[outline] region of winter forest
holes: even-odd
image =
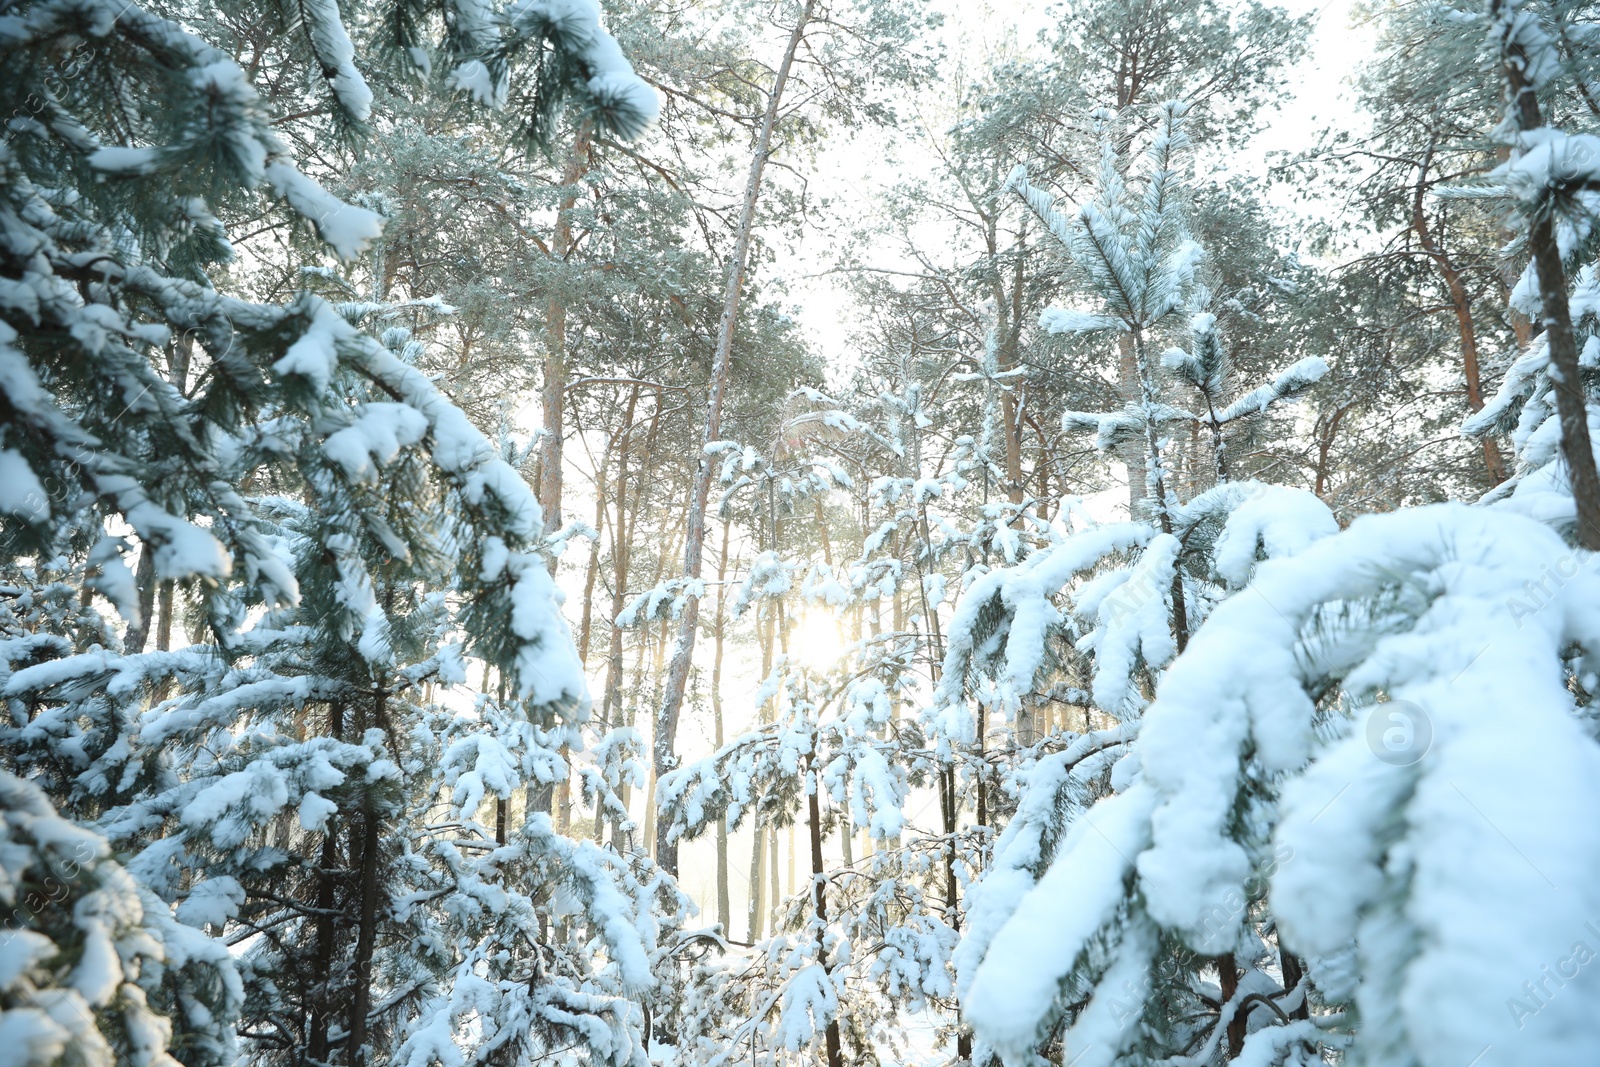
[[[1600,1063],[1600,119],[1600,5],[1586,0],[291,0],[287,0],[0,0],[0,1067],[1307,1067],[1581,1067]]]

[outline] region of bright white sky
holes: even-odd
[[[1349,83],[1354,69],[1370,52],[1375,35],[1369,22],[1357,22],[1356,0],[1278,0],[1292,14],[1313,13],[1317,20],[1307,58],[1291,72],[1289,91],[1266,119],[1266,129],[1251,147],[1234,158],[1232,166],[1245,173],[1263,174],[1269,153],[1309,150],[1322,130],[1355,123]],[[877,131],[840,141],[822,154],[806,177],[814,195],[868,214],[884,189],[921,169],[937,166],[936,158],[919,143],[915,128],[898,131]],[[842,278],[826,273],[836,260],[828,238],[812,232],[794,246],[780,251],[767,282],[783,281],[796,305],[795,316],[812,343],[835,365],[848,365],[851,316]],[[1025,4],[965,3],[961,0],[933,0],[945,12],[944,42],[951,71],[976,70],[997,50],[1029,50],[1049,22],[1046,0],[1030,0]],[[922,121],[940,127],[943,92],[935,85],[925,91],[919,106]],[[876,249],[868,265],[896,269],[907,266],[894,247]],[[1280,191],[1275,206],[1291,209],[1286,191]],[[935,247],[937,235],[929,235],[928,246]]]

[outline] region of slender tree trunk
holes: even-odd
[[[763,915],[762,910],[764,886],[765,832],[759,818],[755,816],[752,821],[752,849],[749,880],[749,896],[747,904],[747,939],[752,945],[761,939],[763,931]]]
[[[722,539],[717,572],[717,596],[713,632],[715,642],[710,697],[713,716],[714,745],[719,752],[725,742],[724,733],[724,717],[721,690],[725,640],[726,616],[726,587],[729,545],[729,525],[725,521],[722,525]],[[729,876],[728,832],[725,819],[718,819],[716,829],[716,904],[718,921],[725,935],[731,934],[731,910]]]
[[[1318,442],[1318,456],[1314,484],[1314,494],[1325,500],[1331,471],[1331,449],[1337,437],[1339,426],[1350,407],[1348,404],[1339,407],[1324,418],[1319,418],[1317,430]]]
[[[596,481],[594,529],[597,535],[591,540],[585,567],[584,588],[577,650],[581,663],[587,668],[592,642],[594,592],[599,569],[600,542],[598,532],[604,524],[607,500],[607,466],[603,460],[600,473]]]
[[[1557,399],[1563,454],[1576,509],[1576,540],[1582,548],[1600,552],[1600,474],[1596,468],[1588,427],[1586,404],[1568,303],[1567,277],[1557,242],[1552,208],[1546,206],[1529,221],[1529,242],[1540,288],[1543,324],[1547,337]],[[1516,119],[1521,131],[1535,131],[1543,125],[1535,89],[1525,78],[1527,57],[1516,42],[1507,43],[1504,66]],[[1505,4],[1496,0],[1492,12],[1497,18]]]
[[[615,519],[612,526],[612,591],[608,621],[609,632],[604,697],[602,703],[602,716],[607,727],[622,726],[625,661],[624,656],[624,630],[614,622],[626,606],[626,592],[630,573],[632,530],[630,515],[637,516],[641,500],[639,487],[635,487],[630,504],[629,471],[633,438],[634,418],[640,391],[636,386],[631,392],[624,416],[624,425],[617,457],[618,469],[615,492]],[[621,813],[612,817],[612,844],[619,852],[623,849]],[[660,406],[657,402],[646,441],[646,453],[652,452],[660,416]],[[596,807],[595,840],[600,841],[603,831],[603,809]],[[625,807],[627,803],[627,787],[625,783],[618,787],[618,800]]]
[[[959,828],[959,799],[954,757],[938,771],[939,793],[945,841],[943,853],[946,897],[946,922],[958,935],[961,928],[959,889],[955,871],[956,835]],[[932,645],[929,670],[931,686],[936,690],[942,678],[943,648],[942,631],[936,607],[927,602],[924,568],[932,565],[931,532],[924,506],[918,505],[918,530],[920,541],[916,571],[924,621]],[[972,1031],[963,1024],[957,1033],[957,1060],[970,1062],[972,1054]],[[920,431],[912,430],[912,465],[920,476],[922,459]]]
[[[1014,247],[1013,275],[1010,288],[1005,330],[998,353],[998,370],[1003,373],[1016,369],[1020,358],[1020,338],[1023,312],[1024,256],[1026,245],[1026,222],[1018,231]],[[1001,394],[1001,402],[1007,481],[1006,489],[1008,500],[1015,505],[1023,503],[1025,483],[1022,470],[1020,431],[1017,400],[1010,378]]]
[[[1280,957],[1283,985],[1286,992],[1293,991],[1296,986],[1300,984],[1304,976],[1304,967],[1302,961],[1292,953],[1280,946]],[[1309,1019],[1309,1000],[1302,989],[1302,997],[1299,1005],[1288,1013],[1291,1019]]]
[[[143,651],[153,623],[153,601],[156,585],[154,578],[153,553],[147,545],[141,552],[136,577],[141,613],[141,621],[137,632],[130,628],[126,645],[127,651],[135,653]],[[188,372],[193,351],[193,337],[186,333],[176,340],[169,351],[168,364],[168,380],[181,395],[186,392]],[[170,650],[175,584],[169,580],[160,582],[160,620],[156,630],[158,651]],[[164,682],[157,699],[164,699],[166,687]]]
[[[1143,421],[1147,470],[1147,491],[1162,532],[1169,534],[1173,533],[1171,509],[1167,494],[1166,476],[1158,429],[1151,415],[1158,404],[1157,386],[1142,332],[1136,328],[1131,333],[1142,404],[1146,415]],[[1174,634],[1177,652],[1184,652],[1189,635],[1186,599],[1183,585],[1181,568],[1175,566],[1170,590]]]
[[[1566,276],[1550,218],[1536,219],[1530,228],[1530,238],[1540,285],[1544,326],[1548,341],[1562,434],[1562,451],[1575,504],[1577,521],[1576,540],[1581,547],[1600,552],[1600,474],[1596,468],[1587,419],[1587,407],[1567,301]]]
[[[336,839],[337,828],[331,816],[325,828],[317,873],[316,916],[314,922],[314,933],[317,959],[330,962],[320,979],[309,992],[309,1014],[306,1059],[312,1064],[326,1064],[330,1057],[329,1031],[332,1020],[335,1000],[329,981],[332,973],[331,963],[335,952],[333,917],[335,913],[335,873],[338,863]]]
[[[649,654],[652,643],[647,626],[639,635],[635,659],[632,692],[636,694],[644,692],[647,673],[651,658]],[[619,852],[633,849],[635,843],[630,830],[624,839],[622,824],[624,816],[619,815],[613,825],[612,842]],[[631,810],[631,785],[625,780],[617,787],[618,799],[625,812]],[[629,700],[626,707],[625,725],[632,728],[636,725],[637,700]]]
[[[654,859],[660,847],[660,841],[656,835],[657,824],[654,799],[658,783],[656,768],[652,767],[648,770],[644,804],[643,840],[648,854]],[[662,823],[661,828],[663,838],[668,824]]]
[[[782,97],[796,55],[817,0],[806,0],[794,27],[768,97],[767,105],[751,160],[733,252],[728,267],[728,278],[711,376],[703,441],[706,446],[720,438],[723,403],[727,388],[738,308],[748,265],[763,172],[770,152]],[[676,765],[675,743],[677,727],[695,644],[698,609],[697,599],[689,598],[684,610],[680,630],[656,724],[653,766],[658,774],[665,774]],[[701,578],[706,514],[713,464],[702,452],[696,464],[684,552],[684,575],[692,580]],[[678,874],[677,842],[667,840],[664,824],[658,828],[657,862],[668,874]]]
[[[332,965],[336,952],[334,924],[338,860],[337,835],[338,829],[331,816],[325,828],[316,877],[314,935],[317,960],[327,961],[320,980],[307,991],[309,1006],[308,1030],[305,1058],[311,1064],[327,1064],[330,1058],[329,1034],[337,999],[331,985]],[[329,733],[334,742],[342,738],[343,708],[336,704],[329,708]]]
[[[769,835],[769,846],[768,861],[769,865],[768,890],[769,923],[775,932],[782,905],[783,893],[780,877],[779,856],[782,838],[775,827]]]
[[[1508,304],[1521,277],[1521,272],[1509,257],[1501,257],[1498,273],[1503,301]],[[1519,348],[1527,348],[1534,336],[1533,324],[1524,313],[1508,306],[1507,315]],[[1519,236],[1509,215],[1502,215],[1496,230],[1498,244],[1502,247],[1508,246]],[[1497,163],[1504,164],[1511,158],[1511,146],[1502,144],[1496,147],[1495,152]]]
[[[1430,143],[1421,161],[1412,203],[1412,227],[1421,249],[1436,266],[1445,285],[1456,321],[1461,346],[1467,402],[1471,412],[1480,411],[1484,405],[1478,344],[1470,297],[1460,272],[1434,236],[1427,221],[1424,202],[1428,187],[1427,176],[1434,154],[1434,146]],[[1505,463],[1497,442],[1487,435],[1480,441],[1486,470],[1492,483],[1498,484],[1506,479]]]
[[[171,645],[175,605],[175,582],[168,580],[160,584],[160,618],[156,633],[156,649],[162,651],[170,650]]]
[[[353,997],[347,1029],[346,1060],[353,1067],[364,1067],[368,1060],[366,1045],[372,993],[372,968],[379,917],[380,815],[370,793],[363,794],[362,807],[358,903]],[[387,704],[388,692],[385,679],[380,675],[374,679],[376,685],[370,725],[378,728],[392,740],[395,732],[389,720]],[[392,617],[394,609],[392,586],[385,593],[384,612]]]
[[[614,623],[626,606],[626,593],[631,552],[628,481],[633,419],[640,391],[635,387],[632,391],[624,416],[624,425],[617,456],[618,469],[615,493],[615,519],[612,525],[612,591],[608,623],[609,635],[604,696],[602,703],[602,716],[608,726],[616,725],[620,708],[623,674],[623,629]]]
[[[820,784],[816,779],[817,773],[808,761],[807,770],[813,777],[808,794],[808,826],[810,841],[812,884],[810,894],[817,937],[821,942],[827,927],[826,883],[819,798]],[[829,1020],[825,1032],[825,1042],[828,1067],[843,1067],[839,1024],[836,1017]],[[819,961],[826,971],[830,969],[826,948],[819,948]]]
[[[566,346],[567,309],[562,286],[565,279],[558,278],[548,304],[546,329],[547,345],[542,377],[541,404],[545,435],[540,445],[538,496],[548,530],[559,528],[562,522],[562,509],[565,395],[568,368]],[[558,207],[551,248],[552,257],[564,264],[574,247],[572,217],[577,200],[578,183],[589,168],[591,133],[586,119],[580,125],[562,177],[563,193]]]
[[[1216,958],[1216,964],[1219,972],[1221,1004],[1226,1004],[1237,994],[1240,976],[1232,955],[1224,955]],[[1235,1012],[1226,1029],[1226,1042],[1229,1060],[1237,1057],[1241,1054],[1246,1034],[1246,1026],[1250,1012],[1247,1008]]]
[[[786,887],[789,895],[793,895],[797,890],[795,865],[797,852],[794,823],[791,823],[786,832]]]
[[[988,791],[986,771],[986,727],[987,707],[980,702],[976,715],[976,754],[977,758],[976,805],[976,825],[981,828],[988,826]]]
[[[582,614],[577,649],[581,664],[587,669],[592,640],[594,594],[599,566],[599,531],[603,525],[606,512],[606,478],[607,464],[603,461],[596,482],[596,511],[594,524],[595,536],[591,541],[585,571]],[[565,835],[571,830],[573,802],[572,777],[570,773],[559,785],[556,801],[555,826],[558,833]],[[560,748],[562,763],[570,768],[570,747],[564,743]]]
[[[378,916],[379,817],[369,800],[363,807],[361,830],[361,863],[355,970],[355,985],[348,1028],[347,1061],[354,1067],[367,1064],[366,1046],[372,987],[372,965]]]
[[[150,544],[143,544],[135,572],[135,583],[138,595],[140,617],[138,623],[129,627],[125,633],[123,647],[125,654],[138,654],[143,652],[154,620],[156,585],[154,566],[154,552]]]
[[[1121,449],[1121,457],[1127,469],[1130,519],[1136,521],[1140,518],[1141,506],[1146,498],[1146,481],[1141,475],[1146,466],[1145,445],[1131,434]],[[1142,392],[1132,333],[1121,333],[1118,338],[1119,392],[1126,403],[1135,403]]]

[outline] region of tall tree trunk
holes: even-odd
[[[538,496],[548,530],[558,528],[562,522],[562,509],[565,393],[568,377],[566,341],[567,311],[562,285],[564,278],[558,278],[547,306],[547,346],[542,375],[541,404],[545,436],[540,445]],[[590,123],[585,119],[579,126],[562,178],[563,191],[557,212],[551,247],[552,257],[563,264],[574,248],[572,217],[578,194],[578,183],[589,168],[591,138]]]
[[[1484,405],[1478,344],[1470,297],[1460,272],[1431,231],[1424,208],[1424,200],[1430,186],[1427,177],[1434,156],[1434,146],[1430,143],[1418,167],[1419,171],[1412,202],[1412,227],[1422,251],[1436,266],[1445,285],[1456,321],[1461,346],[1467,402],[1471,412],[1480,411]],[[1487,435],[1480,441],[1486,470],[1492,483],[1498,484],[1506,479],[1505,463],[1497,442]]]
[[[330,982],[336,950],[334,924],[338,860],[337,835],[338,827],[331,817],[323,830],[324,838],[316,873],[314,935],[316,958],[325,964],[320,980],[308,990],[309,1012],[305,1058],[310,1064],[325,1064],[329,1062],[331,1049],[329,1036],[337,999]],[[343,707],[334,703],[329,710],[329,734],[336,743],[343,737]]]
[[[357,938],[353,997],[348,1027],[347,1062],[354,1067],[360,1067],[367,1062],[366,1047],[372,987],[371,973],[378,915],[379,816],[369,800],[362,807],[359,907],[357,919]]]
[[[1338,434],[1339,426],[1350,407],[1349,403],[1336,408],[1332,413],[1319,416],[1315,432],[1317,437],[1318,456],[1315,469],[1314,490],[1315,495],[1324,500],[1329,489],[1329,477],[1332,472],[1331,463],[1331,451]]]
[[[1146,498],[1147,484],[1143,474],[1146,464],[1145,445],[1137,438],[1129,435],[1121,450],[1121,458],[1127,469],[1130,519],[1137,521],[1140,517],[1141,506]],[[1135,351],[1133,333],[1125,332],[1118,336],[1118,350],[1119,392],[1125,403],[1136,403],[1141,394],[1141,383]]]
[[[807,0],[794,26],[768,97],[767,105],[751,160],[733,254],[728,265],[728,278],[711,375],[703,440],[706,446],[720,438],[723,405],[728,383],[739,302],[746,275],[763,172],[770,152],[782,97],[796,55],[817,0]],[[656,723],[653,765],[658,776],[674,768],[676,732],[693,654],[698,616],[698,602],[690,597],[684,609],[680,631]],[[684,551],[684,576],[692,581],[701,578],[706,512],[713,465],[703,451],[697,458]],[[674,877],[678,873],[677,842],[667,840],[664,823],[657,828],[657,864]]]
[[[954,756],[938,772],[939,794],[945,842],[943,852],[946,898],[946,922],[958,935],[961,929],[959,890],[955,869],[956,835],[959,828],[959,800]],[[941,626],[936,605],[928,604],[925,568],[932,566],[931,533],[925,506],[919,504],[918,513],[917,582],[924,622],[931,644],[929,662],[930,684],[936,691],[941,681],[944,655]],[[970,1062],[972,1054],[972,1032],[963,1024],[957,1034],[957,1060]],[[920,474],[922,467],[921,434],[914,428],[912,432],[912,468]]]
[[[634,420],[640,390],[636,387],[631,390],[625,413],[617,460],[618,469],[615,492],[615,517],[612,527],[612,592],[608,619],[609,633],[602,717],[607,728],[622,725],[625,662],[624,657],[624,630],[614,622],[626,606],[626,593],[631,561],[632,527],[630,516],[636,516],[641,502],[640,487],[635,488],[630,502],[629,487],[629,467],[632,449]],[[660,418],[659,401],[651,418],[651,427],[646,439],[646,454],[652,452]],[[617,814],[612,817],[612,843],[620,852],[623,847],[621,827],[623,815]],[[595,841],[600,841],[603,831],[603,809],[597,806],[595,825]],[[623,784],[618,787],[618,800],[625,806],[627,802],[627,785]]]
[[[1014,248],[1013,274],[1009,294],[1004,332],[997,356],[998,370],[1003,373],[1016,369],[1020,359],[1020,340],[1023,313],[1024,257],[1026,245],[1026,222],[1017,232]],[[1007,387],[1001,392],[1001,404],[1007,481],[1006,490],[1009,502],[1019,506],[1024,498],[1025,483],[1022,470],[1020,431],[1017,398],[1011,379],[1007,379]]]
[[[747,939],[752,945],[760,941],[763,931],[763,902],[765,859],[765,829],[757,816],[751,819],[752,831],[752,848],[749,879],[749,895],[747,903]]]
[[[128,627],[124,635],[123,649],[125,654],[138,654],[143,652],[154,620],[156,585],[154,566],[154,552],[151,545],[145,543],[141,548],[135,572],[135,583],[138,595],[140,617],[137,623]]]
[[[584,587],[577,650],[581,663],[587,668],[592,642],[594,591],[598,574],[600,548],[599,531],[604,524],[607,500],[607,463],[603,461],[596,481],[595,494],[595,515],[594,524],[595,536],[591,541],[585,568]]]
[[[986,748],[987,707],[980,701],[976,714],[976,751],[977,763],[976,786],[976,825],[980,828],[988,826],[988,798]]]
[[[364,1067],[368,1060],[366,1049],[372,990],[372,970],[379,913],[378,879],[379,867],[380,815],[369,791],[363,794],[359,862],[359,885],[353,994],[347,1030],[347,1062],[353,1067]],[[381,729],[392,741],[395,733],[388,716],[386,680],[380,675],[374,678],[375,685],[370,726]],[[389,617],[394,616],[393,587],[385,591],[384,610]]]
[[[633,420],[640,391],[634,387],[625,411],[624,426],[617,454],[618,469],[615,493],[615,519],[612,525],[612,589],[608,622],[609,636],[604,694],[602,704],[602,717],[608,727],[618,725],[623,677],[623,630],[614,623],[626,606],[626,591],[631,553],[628,482]],[[634,504],[638,504],[636,489]]]
[[[1502,256],[1498,268],[1502,299],[1508,304],[1521,277],[1521,272],[1510,257]],[[1519,348],[1527,348],[1534,336],[1533,323],[1526,315],[1508,305],[1507,316]],[[1496,227],[1496,240],[1501,247],[1509,246],[1518,236],[1513,220],[1509,215],[1503,215]],[[1496,147],[1495,152],[1497,162],[1504,165],[1511,157],[1511,147],[1503,144]]]
[[[594,525],[595,535],[591,540],[586,564],[581,619],[577,649],[580,661],[587,671],[592,641],[594,594],[599,567],[599,531],[603,525],[606,512],[606,482],[607,462],[603,460],[596,482],[596,509]],[[556,800],[555,826],[558,833],[565,835],[571,830],[573,802],[572,777],[570,773],[559,785]],[[570,768],[570,746],[563,744],[560,748],[562,763]]]
[[[147,544],[142,548],[135,575],[141,617],[138,627],[130,627],[125,636],[124,650],[129,653],[143,652],[155,620],[153,611],[157,584],[154,573],[154,553]],[[186,393],[188,372],[193,351],[193,337],[186,332],[176,340],[168,351],[168,380],[180,394]],[[170,649],[174,592],[174,583],[169,580],[159,583],[161,602],[160,622],[157,628],[157,649],[164,651]],[[164,682],[156,696],[164,700],[166,687]]]
[[[1280,946],[1281,971],[1285,992],[1292,992],[1304,979],[1304,965],[1297,956]],[[1300,1004],[1288,1013],[1291,1019],[1309,1019],[1309,998],[1303,989]]]
[[[713,632],[715,642],[710,697],[713,716],[714,745],[719,752],[725,742],[724,733],[724,717],[721,690],[724,655],[726,619],[726,587],[729,545],[729,525],[724,521],[717,571],[717,596]],[[728,834],[725,820],[719,818],[716,827],[716,904],[718,921],[725,936],[731,935],[731,910],[729,876]]]
[[[337,826],[331,817],[326,826],[316,875],[317,891],[315,901],[317,912],[314,922],[314,934],[317,960],[327,961],[320,980],[308,991],[309,1013],[306,1061],[316,1064],[327,1064],[330,1057],[329,1031],[333,1016],[335,1000],[329,981],[332,974],[331,964],[336,948],[334,941],[335,887],[338,853],[336,841]]]
[[[156,633],[156,649],[162,651],[170,650],[171,645],[175,605],[175,582],[168,580],[160,584],[160,618]]]
[[[783,893],[780,877],[779,856],[782,838],[775,826],[769,836],[769,846],[768,905],[769,923],[775,933],[782,905]]]
[[[1155,410],[1158,402],[1157,385],[1142,331],[1135,327],[1131,334],[1144,418],[1144,450],[1147,467],[1147,492],[1162,532],[1171,535],[1173,527],[1163,452],[1160,446],[1159,431],[1151,415]],[[1189,634],[1186,599],[1180,567],[1175,567],[1170,589],[1175,644],[1179,654],[1185,650]]]
[[[1586,404],[1568,303],[1567,277],[1557,241],[1552,209],[1547,206],[1529,220],[1529,243],[1540,287],[1542,316],[1555,380],[1563,454],[1574,499],[1577,520],[1576,539],[1581,548],[1600,552],[1600,474],[1596,468],[1588,427]],[[1511,40],[1505,49],[1504,64],[1515,119],[1522,131],[1535,131],[1543,125],[1535,89],[1525,78],[1527,58],[1519,44]],[[1495,0],[1492,13],[1497,17],[1504,8],[1503,0]]]
[[[1240,974],[1232,955],[1223,955],[1215,958],[1219,973],[1220,1002],[1225,1005],[1238,993]],[[1237,1058],[1242,1053],[1250,1010],[1246,1008],[1236,1011],[1226,1028],[1226,1044],[1229,1059]]]
[[[810,893],[814,918],[820,940],[826,930],[827,922],[826,880],[823,853],[819,795],[820,789],[817,772],[808,759],[807,772],[814,777],[808,792],[808,827],[810,842],[812,883]],[[836,1017],[830,1019],[825,1030],[825,1041],[828,1067],[843,1067],[839,1024]],[[826,948],[819,948],[819,961],[825,970],[830,969]]]

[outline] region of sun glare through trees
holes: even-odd
[[[0,0],[0,1067],[1593,1067],[1600,1060],[1600,163],[1600,2],[1533,0]]]

